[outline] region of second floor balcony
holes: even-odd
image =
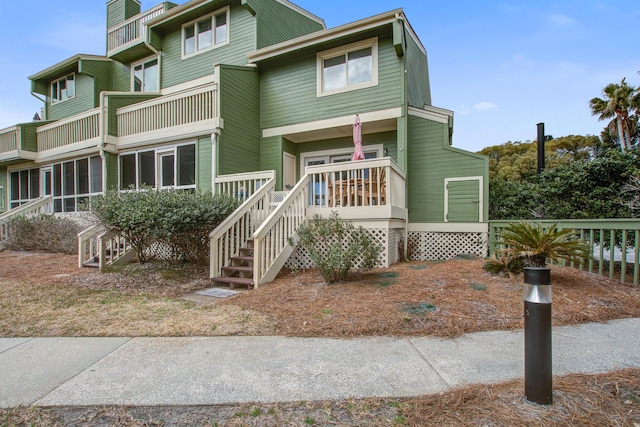
[[[152,53],[151,49],[146,44],[146,22],[165,13],[168,7],[167,3],[162,3],[157,6],[145,12],[139,14],[107,30],[107,56],[121,62],[126,62],[136,58],[141,58]]]
[[[217,110],[217,85],[212,83],[162,96],[158,94],[140,93],[104,92],[98,108],[41,126],[37,127],[37,155],[48,156],[97,147],[114,148],[154,141],[168,140],[178,137],[188,137],[206,134],[216,127],[219,114]],[[5,134],[0,134],[0,149],[13,147],[15,137],[10,131]],[[33,150],[36,151],[35,134]]]

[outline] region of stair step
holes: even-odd
[[[88,261],[90,262],[85,262],[83,265],[83,267],[94,268],[99,268],[99,262],[97,261]]]
[[[226,266],[221,268],[224,271],[234,272],[238,272],[253,273],[253,267],[245,266]]]
[[[236,287],[236,285],[247,286],[245,287],[249,288],[253,287],[254,281],[253,283],[253,278],[229,277],[216,277],[211,279],[213,283],[218,284],[227,284],[232,289]]]
[[[232,261],[249,262],[253,262],[254,258],[253,256],[244,256],[240,255],[242,256],[236,256],[231,258]]]

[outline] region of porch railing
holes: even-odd
[[[309,176],[305,175],[287,195],[282,202],[278,204],[270,215],[254,233],[254,269],[253,276],[255,289],[261,284],[272,281],[280,270],[294,249],[288,240],[294,237],[299,226],[308,220],[308,198]]]
[[[223,176],[216,178],[216,191],[233,195],[244,200],[243,204],[231,215],[222,222],[215,230],[210,233],[210,278],[216,277],[221,275],[222,268],[230,263],[232,257],[238,255],[240,247],[245,247],[253,237],[254,233],[270,213],[270,193],[275,186],[275,171],[252,174],[242,174]]]
[[[312,166],[307,167],[306,171],[309,176],[309,202],[312,208],[333,208],[382,207],[380,206],[406,208],[405,183],[406,175],[391,158],[376,159]]]
[[[17,148],[18,134],[18,130],[16,126],[0,130],[0,153],[4,153],[16,150]]]
[[[87,112],[80,114],[49,124],[38,127],[37,131],[38,151],[44,151],[83,141],[87,141],[101,136],[99,123],[100,113],[100,108],[96,108]]]
[[[101,225],[94,225],[78,234],[78,265],[80,269],[88,263],[98,263],[98,269],[103,270],[112,265],[128,263],[137,255],[128,239],[118,233],[106,231]]]
[[[187,90],[120,108],[117,111],[118,136],[122,137],[147,132],[160,130],[176,126],[185,125],[216,118],[217,114],[216,107],[216,84],[210,84]]]
[[[556,223],[559,229],[574,229],[577,236],[589,243],[593,249],[593,256],[585,263],[572,263],[568,266],[618,279],[623,282],[632,281],[634,285],[638,285],[640,277],[640,219],[600,219],[588,220],[552,220],[530,221],[548,227]],[[498,233],[513,221],[489,221],[489,251],[492,256],[498,249]]]
[[[232,195],[243,201],[245,200],[253,194],[270,180],[275,180],[275,171],[263,171],[259,172],[253,172],[219,176],[215,178],[215,192]]]
[[[148,21],[164,13],[165,12],[164,3],[163,3],[141,14],[139,14],[127,20],[115,27],[109,28],[107,38],[108,43],[107,50],[109,52],[138,39],[143,37],[146,32],[146,27],[144,24]]]
[[[41,214],[53,214],[53,209],[52,196],[43,196],[28,202],[16,208],[10,210],[0,215],[0,242],[8,239],[11,234],[11,220],[19,216],[29,217]]]

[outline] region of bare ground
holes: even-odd
[[[2,251],[0,255],[0,336],[213,335],[243,335],[274,334],[296,336],[349,337],[375,335],[427,335],[454,336],[473,331],[523,327],[522,277],[504,278],[487,275],[481,268],[484,261],[459,259],[446,262],[409,262],[355,276],[347,283],[326,286],[315,270],[296,273],[285,271],[272,283],[215,304],[199,304],[179,299],[184,295],[209,286],[206,270],[185,266],[177,268],[162,264],[134,265],[107,274],[77,267],[75,256]],[[209,425],[242,426],[376,426],[392,425],[495,426],[640,426],[640,368],[597,375],[573,375],[554,378],[554,405],[546,407],[524,403],[522,381],[476,386],[415,399],[376,399],[194,407],[92,407],[16,408],[0,411],[0,426],[200,426]],[[640,288],[569,268],[552,267],[554,326],[640,316]]]

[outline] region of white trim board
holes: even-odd
[[[264,138],[319,130],[341,126],[352,125],[355,117],[355,113],[350,115],[315,121],[291,125],[287,125],[273,128],[263,129],[262,133]],[[402,116],[402,109],[400,107],[389,109],[366,113],[360,113],[359,116],[362,123],[372,122],[384,120],[398,118]]]

